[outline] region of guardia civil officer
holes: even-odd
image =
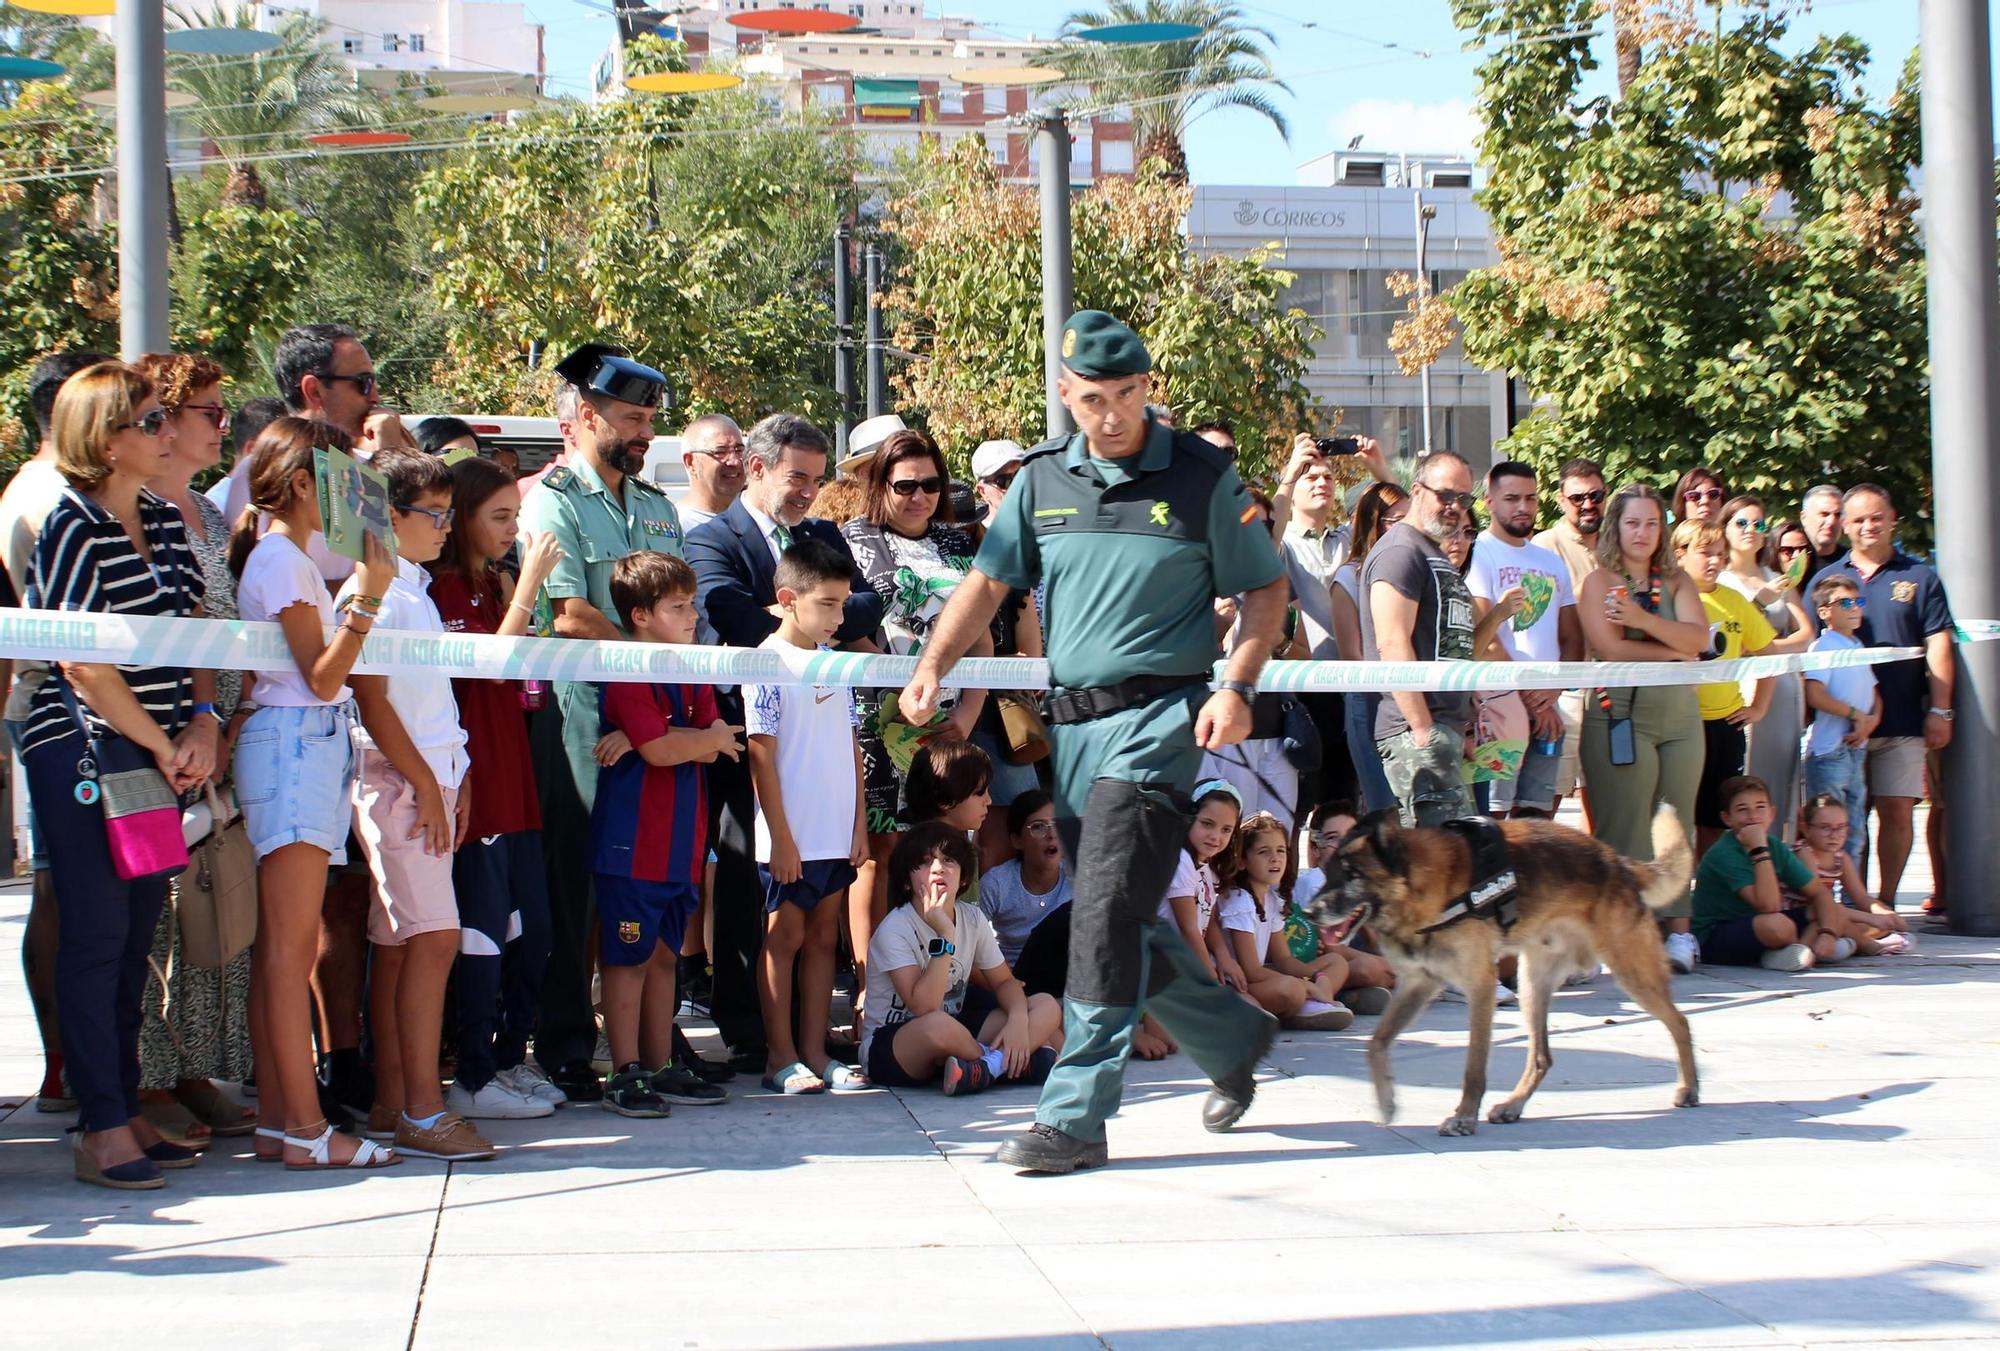
[[[1033,449],[989,528],[972,571],[952,596],[901,702],[905,717],[919,722],[935,708],[940,679],[985,628],[1010,589],[1047,584],[1046,646],[1054,688],[1049,699],[1059,830],[1070,856],[1075,888],[1062,1055],[1044,1087],[1034,1127],[1002,1148],[1000,1160],[1028,1171],[1062,1173],[1106,1163],[1105,1121],[1117,1106],[1141,999],[1215,1085],[1202,1114],[1210,1131],[1226,1130],[1248,1110],[1256,1066],[1271,1044],[1276,1020],[1209,978],[1174,926],[1156,918],[1187,830],[1201,752],[1239,742],[1248,734],[1254,682],[1279,633],[1287,598],[1282,563],[1227,455],[1192,434],[1178,433],[1148,415],[1151,357],[1134,331],[1103,312],[1083,311],[1064,325],[1059,393],[1080,431]],[[1243,633],[1218,688],[1209,690],[1217,650],[1212,601],[1240,594]]]
[[[675,507],[663,491],[640,477],[657,409],[670,398],[663,374],[630,358],[618,347],[586,343],[555,367],[579,395],[568,463],[549,472],[525,501],[520,518],[524,532],[553,532],[562,552],[538,599],[537,628],[556,637],[621,641],[626,636],[608,588],[614,564],[640,550],[681,554],[682,533]],[[592,753],[600,735],[597,686],[581,682],[556,682],[550,704],[532,717],[531,736],[541,797],[553,936],[535,1041],[539,1065],[573,1102],[601,1101],[601,1083],[590,1065],[596,1036],[589,986],[590,875],[586,856],[589,816],[599,769]]]

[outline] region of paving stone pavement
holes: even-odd
[[[644,1346],[1257,1347],[2000,1347],[2000,941],[1923,933],[1919,953],[1800,976],[1708,967],[1675,987],[1694,1029],[1704,1080],[1699,1109],[1674,1110],[1669,1038],[1604,979],[1557,995],[1552,1020],[1556,1065],[1523,1122],[1452,1140],[1434,1132],[1454,1101],[1464,1046],[1464,1007],[1436,1005],[1399,1045],[1400,1117],[1389,1129],[1373,1123],[1361,1056],[1370,1018],[1345,1034],[1286,1034],[1243,1127],[1213,1138],[1197,1122],[1202,1086],[1184,1057],[1136,1067],[1111,1137],[1115,1167],[1066,1179],[1020,1177],[991,1159],[1000,1142],[1032,1117],[1030,1091],[949,1100],[931,1091],[784,1099],[740,1083],[733,1102],[648,1123],[576,1108],[543,1122],[489,1123],[504,1151],[495,1163],[450,1166],[416,1159],[384,1174],[303,1176],[252,1164],[246,1142],[225,1141],[157,1193],[113,1193],[73,1182],[60,1119],[33,1110],[40,1059],[16,960],[26,889],[0,892],[0,1345],[25,1348],[117,1338],[157,1351],[251,1345],[373,1351],[554,1345],[607,1338]],[[1497,1014],[1492,1082],[1511,1084],[1525,1049],[1518,1012]]]

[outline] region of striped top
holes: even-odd
[[[70,487],[52,509],[38,538],[30,571],[27,604],[32,608],[123,614],[171,616],[191,614],[205,596],[204,578],[188,541],[178,509],[142,489],[139,499],[140,520],[151,554],[151,564],[136,551],[119,520],[95,501]],[[117,667],[145,711],[168,732],[177,732],[191,717],[192,695],[187,668],[176,666],[121,666]],[[35,692],[21,745],[24,752],[71,734],[75,725],[62,699],[59,682],[51,678]],[[92,736],[104,736],[111,729],[84,704]]]

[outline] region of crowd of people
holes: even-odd
[[[1022,691],[900,692],[823,686],[458,679],[416,668],[356,674],[368,633],[390,630],[914,654],[949,629],[957,654],[1042,657],[1046,615],[1094,588],[1228,589],[1195,619],[1194,647],[1262,660],[1678,663],[1863,646],[1923,647],[1925,659],[1758,679],[1551,690],[1270,695],[1242,682],[1248,735],[1209,739],[1187,811],[1158,814],[1171,881],[1143,899],[1156,978],[1129,1046],[1148,1059],[1189,1051],[1191,1010],[1251,1006],[1299,1031],[1337,1031],[1386,1008],[1396,976],[1362,932],[1335,943],[1304,918],[1322,858],[1365,813],[1392,810],[1413,827],[1473,814],[1551,816],[1573,796],[1598,838],[1647,859],[1655,803],[1671,803],[1702,852],[1695,886],[1664,919],[1673,969],[1732,962],[1789,971],[1914,944],[1897,902],[1919,799],[1930,798],[1935,915],[1946,905],[1937,756],[1952,735],[1953,624],[1937,572],[1896,547],[1896,506],[1879,486],[1815,486],[1791,516],[1696,466],[1663,494],[1576,458],[1547,486],[1530,465],[1428,454],[1405,480],[1373,440],[1298,437],[1269,491],[1182,529],[1179,498],[1151,503],[1152,526],[1056,585],[1038,570],[1071,506],[1021,507],[1014,485],[1031,454],[1010,440],[975,447],[963,482],[931,437],[891,416],[857,426],[838,465],[826,433],[800,414],[696,418],[682,433],[688,488],[678,503],[642,474],[666,380],[614,347],[586,345],[557,365],[563,452],[533,476],[454,418],[404,424],[379,406],[374,363],[354,332],[326,323],[285,333],[273,356],[278,397],[228,407],[221,369],[199,354],[48,356],[30,381],[41,444],[0,495],[5,601],[41,608],[276,623],[292,664],[259,673],[70,662],[14,665],[5,720],[29,787],[36,889],[23,954],[47,1060],[39,1107],[77,1113],[76,1177],[111,1188],[155,1188],[219,1137],[253,1135],[256,1158],[303,1170],[494,1158],[480,1124],[590,1103],[635,1119],[726,1102],[739,1073],[787,1096],[935,1085],[947,1095],[1045,1081],[1101,1031],[1075,1016],[1071,947],[1105,943],[1097,918],[1079,913],[1061,803],[1099,795],[1050,775],[1048,724],[1089,716]],[[131,764],[243,829],[255,861],[256,939],[212,966],[191,962],[176,914],[186,877],[129,874],[98,775]],[[315,469],[329,450],[361,455],[389,484],[395,548],[370,535],[358,563],[328,550]],[[1236,490],[1230,427],[1196,427],[1208,481]],[[960,634],[946,610],[969,580],[992,617]],[[682,1023],[712,1019],[728,1059],[698,1055]],[[1072,446],[1067,467],[1101,487],[1121,472]],[[1144,440],[1136,472],[1165,473],[1156,449],[1192,440]],[[1199,1005],[1186,992],[1221,985],[1242,1000]],[[1202,573],[1174,572],[1199,539]],[[1548,486],[1562,518],[1538,529]]]

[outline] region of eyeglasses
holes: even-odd
[[[730,444],[726,443],[706,450],[697,450],[692,453],[710,457],[722,462],[742,462],[745,452],[745,446],[741,442]]]
[[[378,378],[376,372],[370,371],[356,374],[329,373],[319,378],[326,380],[344,381],[355,385],[359,393],[365,397],[371,397],[378,391]]]
[[[1565,500],[1574,505],[1580,507],[1587,505],[1601,504],[1606,500],[1607,494],[1605,489],[1598,489],[1585,492],[1565,494]]]
[[[1309,836],[1312,843],[1323,849],[1331,849],[1336,847],[1344,837],[1342,834],[1333,832],[1325,832]]]
[[[1720,488],[1711,487],[1707,488],[1690,489],[1684,496],[1684,501],[1720,501],[1724,495]]]
[[[397,504],[395,509],[403,513],[422,515],[428,517],[435,528],[444,530],[450,527],[455,517],[455,508],[448,508],[441,510],[433,510],[409,505]]]
[[[1739,516],[1732,518],[1731,524],[1737,528],[1752,531],[1759,534],[1767,533],[1769,527],[1767,520],[1760,518],[1755,519]]]
[[[888,486],[895,495],[902,497],[912,497],[920,492],[929,495],[937,495],[944,489],[945,481],[942,477],[932,476],[920,479],[907,479],[892,481]]]
[[[146,437],[158,437],[166,423],[168,415],[164,408],[153,408],[134,421],[121,425],[118,430],[137,429]]]
[[[1055,825],[1052,821],[1044,820],[1030,820],[1023,828],[1023,833],[1035,836],[1044,836],[1054,834],[1056,829]]]
[[[1858,596],[1847,596],[1837,598],[1829,602],[1830,607],[1844,610],[1860,610],[1866,608],[1865,598]]]
[[[1798,544],[1792,545],[1780,544],[1777,551],[1780,555],[1789,557],[1811,550],[1811,544]]]
[[[1009,469],[997,474],[991,475],[981,481],[1004,490],[1010,487],[1018,473],[1019,469]]]
[[[1419,481],[1415,486],[1422,488],[1437,498],[1441,506],[1447,510],[1471,510],[1476,500],[1472,492],[1437,488]]]
[[[183,404],[180,411],[199,413],[205,418],[218,430],[226,430],[230,424],[230,412],[226,406],[219,404]]]

